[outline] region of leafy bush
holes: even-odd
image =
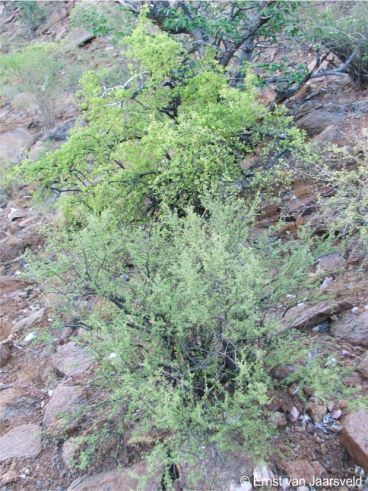
[[[164,202],[171,206],[185,207],[189,203],[200,209],[200,194],[214,184],[236,187],[244,176],[239,164],[246,154],[252,154],[261,141],[264,145],[264,160],[273,155],[271,168],[278,163],[278,155],[284,155],[293,147],[301,145],[301,135],[291,125],[291,119],[277,111],[272,115],[258,102],[254,77],[249,73],[246,78],[246,89],[230,88],[226,72],[215,59],[210,49],[201,59],[194,57],[166,33],[158,32],[143,16],[132,34],[126,39],[127,53],[131,61],[131,77],[115,87],[102,86],[99,75],[94,72],[86,73],[82,81],[81,107],[88,125],[76,128],[65,145],[34,164],[26,163],[25,168],[29,179],[36,179],[46,188],[54,188],[64,195],[66,206],[75,210],[100,212],[107,209],[134,218],[153,213]]]
[[[81,231],[50,238],[45,261],[33,263],[30,273],[45,285],[65,295],[65,305],[75,306],[76,299],[88,301],[90,306],[95,305],[88,313],[82,306],[81,319],[92,330],[91,343],[101,356],[102,364],[100,382],[111,394],[111,417],[122,417],[121,424],[126,428],[133,426],[131,437],[137,444],[151,441],[153,448],[151,458],[157,472],[157,462],[180,463],[192,456],[193,461],[202,458],[201,451],[211,445],[221,453],[243,451],[257,458],[265,457],[270,449],[272,431],[268,422],[269,404],[276,389],[276,383],[271,376],[273,368],[284,363],[299,365],[304,378],[309,373],[308,385],[313,385],[311,374],[317,375],[319,385],[329,379],[322,376],[323,370],[303,370],[309,356],[303,345],[303,337],[299,332],[282,329],[277,317],[267,315],[270,311],[288,303],[287,293],[305,295],[310,287],[307,271],[321,251],[318,239],[312,239],[305,230],[303,239],[285,244],[272,233],[258,236],[251,233],[255,209],[244,209],[244,202],[233,198],[224,201],[207,197],[202,201],[207,211],[200,217],[191,207],[181,219],[176,213],[164,209],[159,222],[134,227],[130,225],[115,227],[108,214],[90,219],[88,226]],[[324,397],[331,395],[324,386]]]
[[[28,30],[29,35],[32,37],[34,36],[34,32],[41,23],[46,19],[47,15],[47,10],[44,4],[36,0],[20,0],[15,2],[16,7],[20,9],[21,18]]]
[[[77,3],[71,12],[70,17],[70,21],[71,25],[76,27],[81,26],[90,32],[97,36],[110,36],[110,39],[117,43],[123,37],[132,32],[135,23],[133,16],[119,5],[109,2],[98,2],[97,4],[93,3]]]
[[[42,126],[49,127],[53,125],[64,104],[65,93],[69,93],[76,89],[80,77],[84,68],[82,60],[77,58],[72,65],[59,46],[54,43],[33,43],[23,49],[0,57],[0,80],[4,83],[3,91],[9,86],[15,87],[20,92],[25,92],[34,98],[34,102],[39,108],[39,115]]]

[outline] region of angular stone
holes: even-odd
[[[367,473],[368,469],[368,410],[361,409],[350,414],[343,419],[343,429],[341,433],[342,443],[358,465],[364,468]]]
[[[38,310],[18,321],[13,325],[12,329],[12,333],[16,333],[23,330],[29,329],[42,320],[45,310],[44,308]]]
[[[17,220],[25,217],[28,216],[29,212],[27,210],[18,208],[12,208],[8,214],[8,220],[11,221]]]
[[[76,27],[69,32],[65,40],[65,45],[67,49],[70,49],[82,46],[95,37],[93,34],[87,31],[82,27]]]
[[[155,491],[161,489],[160,483],[162,476],[161,472],[148,479],[147,483],[143,487],[138,488],[140,478],[144,477],[147,472],[147,466],[145,462],[139,462],[131,467],[122,469],[116,469],[102,473],[89,476],[83,476],[74,480],[67,489],[67,491],[131,491],[137,489],[142,489],[142,491]]]
[[[57,353],[53,354],[52,360],[54,367],[65,375],[70,376],[79,375],[88,369],[93,363],[93,359],[87,348],[83,348],[72,342],[70,342],[57,348]]]
[[[297,460],[283,463],[282,466],[284,470],[290,479],[294,480],[298,480],[300,485],[307,484],[312,484],[316,479],[320,479],[326,476],[326,471],[320,463],[316,461],[309,462],[303,459],[304,460]]]
[[[306,114],[300,118],[296,122],[296,126],[306,131],[308,135],[312,137],[318,135],[330,125],[335,126],[341,120],[341,116],[338,114],[329,112],[323,109],[318,110],[314,110]]]
[[[286,314],[284,318],[292,328],[305,328],[312,327],[330,318],[334,314],[346,309],[351,308],[351,303],[345,300],[342,300],[338,302],[327,302],[323,301],[311,306],[296,306],[291,308]]]
[[[346,313],[342,315],[339,319],[331,323],[331,333],[335,338],[346,340],[352,344],[368,347],[368,312],[364,312],[358,316],[350,313]]]
[[[23,458],[36,457],[41,451],[41,427],[34,424],[26,424],[17,427],[11,430],[1,437],[0,438],[0,462],[13,458]]]
[[[86,397],[86,392],[84,388],[80,386],[67,385],[62,383],[57,386],[45,408],[43,423],[47,429],[56,431],[66,429],[70,429],[74,428],[76,422],[73,418],[81,407],[87,402]]]
[[[310,196],[305,196],[301,198],[296,198],[291,200],[288,207],[288,213],[291,215],[299,214],[303,215],[308,213],[312,208],[316,200],[314,195],[308,195]]]

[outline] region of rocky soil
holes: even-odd
[[[9,192],[2,190],[0,216],[0,488],[5,491],[27,490],[32,491],[85,491],[100,490],[121,491],[138,489],[136,476],[144,473],[145,463],[136,459],[128,468],[126,459],[105,454],[87,476],[71,465],[78,452],[77,434],[83,419],[83,410],[95,396],[92,382],[95,362],[87,346],[80,342],[80,333],[67,323],[60,329],[52,329],[54,297],[43,297],[40,286],[24,279],[22,275],[27,266],[23,253],[29,249],[35,251],[43,245],[42,225],[59,220],[46,205],[37,207],[32,200],[33,187],[20,185]],[[295,397],[295,387],[291,386],[288,394],[281,394],[272,404],[274,425],[281,431],[274,442],[275,454],[267,465],[254,468],[247,460],[229,462],[228,473],[222,473],[222,488],[231,491],[250,490],[251,484],[239,481],[241,474],[260,480],[274,476],[280,476],[304,480],[311,484],[314,478],[333,477],[338,479],[368,474],[368,410],[347,411],[347,401],[342,400],[325,404],[307,394],[307,401],[302,405]],[[321,291],[331,293],[334,299],[295,305],[284,314],[284,323],[290,328],[307,330],[316,340],[320,352],[329,353],[352,372],[344,381],[368,394],[368,257],[357,242],[343,257],[337,252],[320,258],[311,274],[319,279]],[[349,145],[368,121],[368,92],[357,92],[349,80],[341,77],[313,81],[288,104],[298,124],[318,141]],[[74,105],[66,105],[63,116],[45,136],[37,125],[34,107],[23,111],[16,110],[12,100],[3,98],[0,109],[0,165],[5,166],[18,161],[25,155],[34,156],[48,138],[55,146],[66,138],[67,130],[76,113]],[[296,183],[280,204],[267,203],[258,224],[260,228],[272,225],[280,213],[287,213],[289,226],[285,233],[293,233],[301,222],[314,219],[313,205],[316,191],[312,184]],[[56,2],[53,15],[39,30],[38,35],[58,40],[68,32],[68,14],[74,2]],[[93,53],[110,48],[106,39],[94,39],[82,30],[69,34],[72,42]],[[0,17],[3,32],[15,37],[19,25],[16,14],[12,19],[0,5]],[[158,475],[146,484],[146,490],[161,489],[159,470]],[[176,489],[190,489],[185,482],[185,468],[181,468]],[[274,376],[280,380],[288,375],[293,367],[283,367]],[[209,466],[207,484],[214,481],[217,470]],[[45,333],[49,333],[50,342],[44,342]]]

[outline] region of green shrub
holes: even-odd
[[[126,38],[127,54],[132,61],[130,78],[113,87],[102,86],[100,79],[106,75],[93,72],[86,73],[82,81],[81,107],[88,125],[76,128],[65,145],[34,164],[28,163],[24,166],[28,179],[36,179],[47,189],[53,188],[62,193],[65,206],[84,214],[83,209],[97,213],[106,209],[133,219],[156,211],[162,203],[182,207],[192,203],[200,210],[200,194],[215,184],[236,188],[244,177],[239,164],[246,154],[253,154],[260,142],[264,143],[264,160],[275,154],[275,158],[268,168],[268,174],[278,162],[277,154],[284,155],[295,146],[301,147],[301,133],[291,127],[291,118],[277,111],[272,115],[258,102],[254,78],[250,72],[246,78],[245,90],[229,87],[227,75],[210,50],[200,59],[194,57],[165,33],[159,32],[142,16],[132,35]]]
[[[70,94],[77,88],[79,79],[84,69],[84,62],[77,57],[71,62],[67,59],[62,50],[56,43],[33,43],[20,50],[0,57],[0,79],[3,84],[3,91],[10,86],[14,88],[19,92],[25,92],[31,96],[39,109],[38,115],[42,126],[47,128],[53,125],[60,114],[61,109],[65,104],[65,94]]]
[[[346,69],[356,83],[360,86],[364,86],[368,81],[368,36],[366,22],[368,11],[368,6],[366,2],[356,2],[355,5],[342,4],[338,5],[328,6],[324,12],[313,13],[309,22],[309,33],[313,40],[325,46],[345,63],[355,51],[355,57]]]
[[[90,32],[97,36],[110,36],[110,39],[116,43],[133,30],[135,22],[133,16],[119,5],[109,2],[87,3],[77,3],[72,10],[70,16],[70,21],[71,25],[76,27],[81,26]]]
[[[14,2],[16,6],[20,10],[21,18],[28,30],[29,35],[32,37],[34,36],[34,32],[47,17],[47,9],[45,8],[45,4],[36,0],[22,0]]]
[[[285,244],[272,233],[256,236],[251,233],[255,210],[245,209],[243,201],[231,198],[225,201],[206,197],[202,202],[207,211],[201,216],[187,208],[185,218],[163,209],[159,222],[134,227],[130,225],[115,227],[109,214],[91,218],[86,228],[73,234],[64,233],[57,237],[50,237],[44,261],[33,263],[29,273],[44,284],[65,295],[65,305],[75,306],[76,300],[86,300],[96,308],[81,311],[82,322],[92,330],[91,343],[101,358],[100,383],[111,393],[109,414],[124,426],[134,428],[131,437],[136,443],[151,441],[151,458],[157,472],[157,462],[183,462],[190,455],[194,462],[201,458],[203,448],[212,445],[221,453],[244,451],[257,459],[267,457],[271,444],[271,428],[268,423],[269,405],[278,386],[271,376],[272,369],[281,364],[299,363],[303,378],[309,374],[305,368],[308,358],[307,340],[298,331],[283,329],[277,317],[267,315],[273,309],[287,308],[289,293],[303,295],[312,287],[307,271],[321,251],[318,239],[312,239],[306,231],[299,239]],[[329,380],[322,376],[323,368],[312,372],[318,378],[319,387]],[[324,398],[330,398],[328,387],[324,386]]]

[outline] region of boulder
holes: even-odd
[[[78,412],[87,401],[85,389],[81,386],[69,385],[62,383],[57,386],[45,408],[43,423],[45,428],[51,431],[71,430],[76,427],[78,422],[76,416]]]
[[[87,348],[82,348],[73,342],[69,342],[57,348],[57,352],[53,355],[52,360],[54,366],[57,370],[65,375],[70,376],[79,375],[88,369],[93,363],[93,358]]]
[[[75,122],[74,118],[73,120],[69,120],[62,123],[57,126],[48,132],[46,134],[43,139],[44,140],[64,141],[66,140],[68,135],[68,131],[74,126]]]
[[[34,136],[24,128],[20,127],[13,130],[0,134],[0,162],[11,163],[16,163],[20,161],[25,152],[29,149],[32,144],[34,140]]]
[[[13,325],[12,329],[12,333],[17,333],[23,330],[24,330],[28,329],[41,322],[42,319],[44,315],[45,310],[46,309],[42,308],[41,309],[37,310],[26,317],[23,318],[18,321]]]
[[[139,488],[139,478],[141,478],[147,473],[147,466],[145,462],[139,462],[131,467],[122,469],[116,469],[101,473],[88,476],[83,476],[74,480],[67,489],[67,491],[131,491],[137,489],[142,489],[142,491],[159,491],[161,488],[160,482],[162,477],[159,473],[149,478],[145,485]]]
[[[91,33],[86,30],[82,27],[76,27],[69,32],[65,39],[65,46],[67,49],[71,49],[83,46],[85,44],[89,41],[93,39],[95,36]]]
[[[364,468],[367,473],[368,471],[368,410],[361,409],[350,414],[343,419],[343,428],[341,433],[342,443],[358,465]]]
[[[8,214],[8,220],[10,221],[14,221],[19,219],[24,218],[29,214],[28,210],[23,209],[19,208],[11,208],[10,212]]]
[[[310,112],[299,118],[296,122],[297,127],[306,131],[308,136],[312,137],[318,135],[330,125],[336,126],[341,120],[342,116],[336,113],[332,113],[327,111],[323,109],[319,109]]]
[[[341,315],[339,319],[331,323],[331,334],[338,339],[346,340],[352,344],[368,347],[368,311],[366,311],[357,316],[347,312]]]
[[[4,434],[0,439],[0,462],[14,458],[23,458],[36,457],[41,451],[41,427],[34,424],[24,424],[13,429]]]

